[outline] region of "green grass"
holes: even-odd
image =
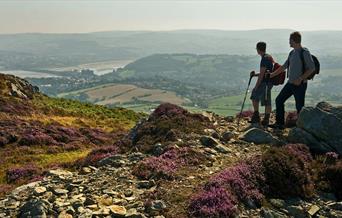
[[[97,124],[95,125],[103,125],[114,128],[117,127],[124,127],[128,129],[135,125],[135,124],[143,115],[127,109],[123,108],[110,108],[105,106],[90,104],[92,103],[83,103],[78,101],[66,99],[58,98],[51,98],[43,96],[44,97],[35,98],[32,103],[40,110],[48,114],[57,114],[60,116],[71,116],[85,118],[91,120]]]
[[[12,167],[22,167],[29,164],[34,164],[38,167],[45,169],[52,164],[58,164],[69,163],[84,157],[89,153],[91,149],[87,148],[79,150],[67,152],[67,151],[59,153],[51,154],[47,153],[47,147],[34,146],[30,147],[29,151],[22,147],[11,147],[4,149],[0,150],[1,157],[5,157],[3,161],[2,165],[0,169],[0,184],[5,184],[6,182],[5,174],[6,170]],[[25,155],[22,155],[24,151]]]

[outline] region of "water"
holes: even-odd
[[[0,71],[0,73],[7,74],[9,74],[17,76],[23,78],[44,78],[55,77],[59,77],[59,76],[51,74],[38,72],[31,71],[17,70],[7,70],[5,71]]]

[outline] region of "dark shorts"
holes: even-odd
[[[266,96],[266,83],[262,82],[256,90],[252,91],[251,97],[250,98],[251,100],[255,100],[261,102],[261,105],[264,106],[271,106],[271,93],[272,85],[269,85],[268,88],[267,95],[267,99]]]

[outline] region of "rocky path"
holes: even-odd
[[[29,184],[18,188],[9,195],[0,200],[0,217],[57,217],[61,218],[72,217],[125,217],[134,218],[153,217],[157,218],[168,217],[186,217],[187,201],[193,193],[207,181],[210,176],[252,155],[260,154],[271,146],[281,143],[283,136],[273,134],[257,129],[251,129],[248,134],[241,135],[237,130],[236,121],[232,119],[225,119],[206,114],[215,125],[215,129],[206,129],[206,135],[189,134],[177,140],[178,145],[186,144],[197,151],[205,154],[209,161],[194,167],[185,167],[178,170],[176,180],[140,180],[132,174],[134,166],[149,155],[138,152],[127,154],[118,154],[100,161],[100,167],[83,167],[79,172],[71,172],[59,169],[49,171],[48,175],[41,181]],[[239,206],[240,217],[263,217],[267,218],[280,217],[330,217],[334,218],[342,217],[342,202],[337,202],[335,197],[328,193],[320,193],[313,199],[309,201],[304,201],[300,199],[268,199],[261,208]],[[247,126],[245,119],[241,126]],[[262,143],[257,145],[253,141]]]

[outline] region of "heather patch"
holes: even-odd
[[[163,144],[167,144],[169,142],[173,142],[180,138],[185,134],[195,133],[202,134],[204,133],[204,129],[212,127],[212,125],[207,117],[199,114],[193,114],[182,108],[176,105],[165,103],[159,106],[149,117],[148,119],[139,124],[131,131],[130,136],[131,137],[133,146],[143,152],[150,152],[153,145],[159,142]]]
[[[310,172],[310,163],[311,157],[308,152],[308,148],[305,148],[304,145],[290,145],[280,148],[271,148],[263,155],[262,159],[266,180],[267,187],[268,189],[267,194],[273,197],[278,197],[282,198],[299,196],[304,198],[312,196],[314,187],[313,181]]]
[[[254,112],[250,110],[246,110],[248,111],[242,111],[241,113],[237,113],[236,116],[238,118],[251,118]]]
[[[335,193],[336,197],[340,200],[342,199],[342,161],[340,160],[337,162],[327,167],[325,171],[325,177],[326,177],[328,181],[332,191]]]
[[[118,154],[119,152],[119,148],[115,145],[111,145],[113,146],[105,146],[93,149],[87,156],[75,162],[76,167],[85,166],[90,166],[88,165],[96,166],[100,160],[115,154]]]
[[[40,169],[36,166],[32,164],[31,164],[29,165],[28,165],[20,167],[16,167],[10,168],[6,170],[6,179],[8,183],[19,183],[26,180],[31,180],[38,176],[41,172],[41,169]]]
[[[157,157],[149,157],[139,162],[137,166],[133,169],[133,174],[142,179],[149,179],[153,178],[158,179],[162,178],[165,179],[173,179],[177,170],[182,167],[187,166],[195,165],[205,161],[205,157],[201,154],[197,152],[190,148],[172,148],[161,155]]]
[[[261,201],[263,198],[262,188],[264,184],[265,179],[262,173],[262,167],[260,163],[260,157],[251,159],[248,165],[246,162],[242,162],[234,166],[229,168],[222,171],[210,178],[208,182],[205,184],[204,189],[209,191],[212,187],[221,187],[228,191],[232,195],[240,202],[244,203],[248,205],[260,205]]]
[[[223,217],[233,217],[237,212],[236,201],[233,195],[232,195],[225,189],[221,187],[217,187],[213,186],[208,189],[201,192],[193,196],[190,201],[191,202],[188,208],[188,213],[189,217],[206,217],[210,218]]]
[[[287,128],[291,128],[296,126],[296,123],[298,119],[298,115],[296,111],[290,111],[292,112],[287,112],[286,114],[285,125]]]
[[[212,203],[211,196],[218,196],[217,189],[224,194],[225,198],[236,199],[235,204],[242,203],[248,206],[260,206],[264,196],[283,198],[290,197],[311,197],[314,190],[314,186],[309,167],[312,162],[312,158],[307,147],[301,144],[290,144],[280,148],[271,148],[263,154],[252,157],[233,166],[223,170],[210,178],[198,194],[194,194],[190,201],[187,213],[192,214],[196,217],[228,217],[233,214],[231,205],[222,211]],[[205,207],[205,212],[201,211]]]

